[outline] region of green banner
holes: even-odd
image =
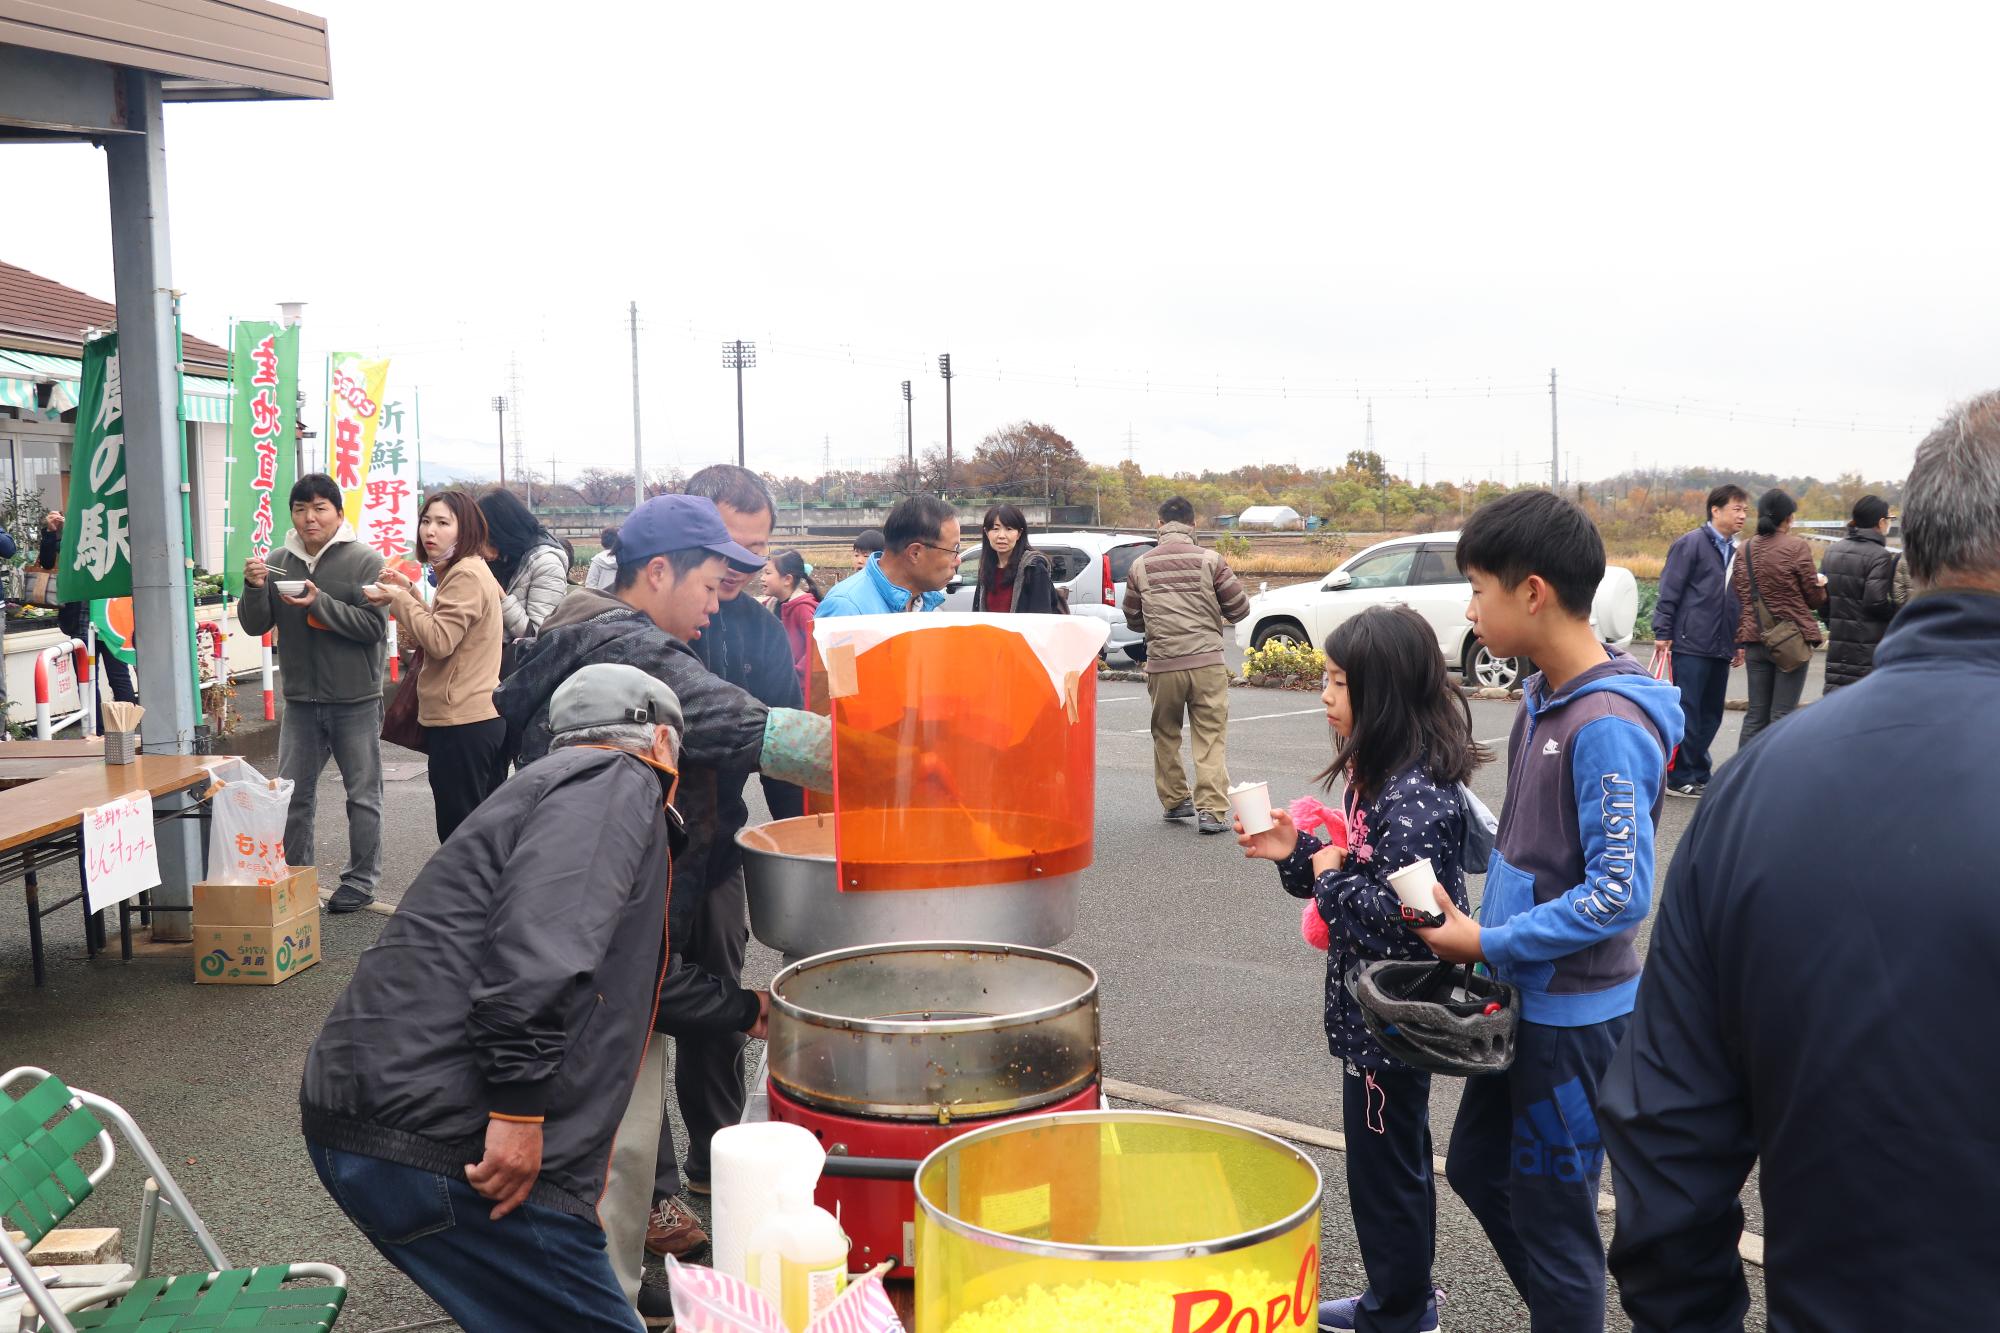
[[[299,327],[265,322],[237,323],[232,350],[232,409],[229,433],[229,475],[224,566],[225,591],[232,597],[242,597],[244,563],[253,556],[267,557],[273,546],[282,544],[289,519],[288,500],[297,461],[296,416]]]
[[[71,486],[58,564],[60,591],[65,602],[130,596],[132,577],[122,395],[116,333],[92,338],[84,347],[71,472]]]

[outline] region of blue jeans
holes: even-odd
[[[1398,1067],[1343,1074],[1343,1126],[1346,1138],[1350,1210],[1369,1287],[1356,1314],[1356,1328],[1364,1333],[1414,1333],[1422,1326],[1431,1298],[1436,1229],[1432,1139],[1428,1120],[1431,1075]]]
[[[287,701],[279,737],[279,775],[295,783],[286,823],[285,846],[290,862],[299,865],[314,865],[316,802],[320,775],[330,757],[337,764],[345,789],[349,852],[339,883],[372,896],[380,885],[383,776],[381,752],[382,702],[378,699],[348,705]]]
[[[606,1250],[604,1232],[592,1221],[527,1202],[498,1222],[489,1219],[493,1204],[464,1181],[372,1157],[329,1149],[308,1141],[308,1151],[325,1189],[376,1248],[464,1328],[487,1333],[534,1333],[554,1329],[642,1333],[644,1325],[616,1282]]]
[[[1670,780],[1677,785],[1685,783],[1705,784],[1712,777],[1713,765],[1710,747],[1722,721],[1731,666],[1730,659],[1700,656],[1675,650],[1672,654],[1672,667],[1684,717],[1684,734],[1673,762]]]
[[[1530,1313],[1532,1333],[1603,1333],[1608,1282],[1597,1205],[1605,1149],[1594,1115],[1599,1084],[1630,1018],[1623,1016],[1591,1026],[1564,1028],[1520,1022],[1514,1062],[1506,1072],[1467,1078],[1447,1156],[1447,1180],[1482,1226]]]

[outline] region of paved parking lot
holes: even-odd
[[[41,1063],[129,1105],[159,1143],[234,1261],[331,1260],[349,1268],[355,1287],[342,1327],[368,1333],[436,1315],[429,1302],[364,1243],[324,1196],[303,1154],[297,1130],[296,1089],[305,1050],[359,955],[384,920],[369,913],[325,919],[325,963],[274,989],[192,987],[186,950],[145,951],[131,964],[85,961],[78,917],[52,919],[50,985],[31,987],[21,895],[0,889],[0,1064]],[[1099,969],[1103,982],[1104,1066],[1109,1077],[1307,1124],[1339,1129],[1338,1081],[1320,1026],[1324,959],[1298,939],[1299,904],[1282,893],[1268,864],[1245,862],[1231,840],[1162,821],[1153,790],[1144,685],[1105,681],[1099,695],[1096,863],[1086,876],[1079,932],[1066,948]],[[1267,779],[1281,799],[1303,793],[1331,753],[1321,710],[1313,694],[1233,689],[1229,760],[1233,779]],[[1450,1290],[1447,1329],[1526,1329],[1526,1316],[1476,1225],[1447,1189],[1440,1192],[1439,1281]],[[388,790],[385,897],[395,897],[435,847],[421,757],[397,753]],[[1339,1295],[1360,1287],[1340,1154],[1314,1150],[1326,1174],[1325,1292]],[[133,1224],[139,1179],[128,1162],[81,1211],[88,1224]],[[329,771],[321,786],[321,860],[333,863],[346,842],[338,779]],[[1513,722],[1515,703],[1474,701],[1475,735],[1499,745]],[[1663,873],[1694,811],[1693,803],[1669,799],[1657,842]],[[1458,1085],[1439,1079],[1433,1099],[1433,1129],[1442,1152]],[[1496,763],[1473,783],[1487,804],[1500,807],[1505,779]],[[194,1249],[168,1226],[161,1263],[193,1265]],[[753,944],[747,972],[754,982],[775,972],[776,957]],[[1727,713],[1717,757],[1733,753],[1742,713]],[[1754,1320],[1762,1320],[1761,1275],[1753,1268]],[[45,894],[59,897],[64,872],[48,875]],[[1762,1230],[1753,1190],[1748,1199],[1752,1230]],[[1614,1309],[1609,1328],[1628,1327]]]

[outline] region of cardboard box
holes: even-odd
[[[193,889],[194,926],[274,926],[291,920],[309,909],[316,909],[319,902],[315,867],[293,867],[291,875],[270,884],[241,884],[197,883]]]
[[[275,985],[318,962],[319,911],[316,905],[288,920],[275,925],[196,925],[193,932],[196,984],[231,985]]]

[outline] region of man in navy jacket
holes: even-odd
[[[1753,1163],[1761,1163],[1767,1305],[1771,1329],[1942,1328],[1981,1324],[2000,1303],[2000,1236],[1989,1203],[1999,1179],[2000,1062],[1992,1059],[1994,961],[2000,958],[2000,897],[1991,881],[2000,857],[2000,821],[1993,818],[1994,768],[2000,752],[2000,437],[2000,392],[1958,408],[1920,445],[1905,489],[1906,555],[1919,590],[1880,643],[1872,675],[1798,714],[1724,769],[1673,861],[1629,1032],[1601,1086],[1598,1117],[1616,1181],[1617,1231],[1608,1262],[1635,1330],[1741,1330],[1749,1298],[1737,1247],[1745,1218],[1739,1197]],[[1879,781],[1828,782],[1862,760]]]
[[[1669,650],[1684,717],[1684,735],[1668,775],[1668,791],[1677,796],[1700,797],[1713,772],[1709,748],[1721,722],[1730,669],[1741,657],[1735,638],[1741,608],[1729,582],[1736,535],[1743,529],[1748,513],[1748,492],[1732,483],[1713,488],[1706,503],[1710,522],[1678,539],[1670,548],[1660,580],[1652,627],[1657,648]]]

